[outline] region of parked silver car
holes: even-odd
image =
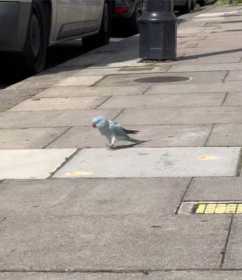
[[[48,46],[53,45],[68,40],[76,38],[83,38],[83,43],[101,45],[108,43],[111,31],[112,0],[0,0],[0,53],[6,52],[10,52],[19,54],[24,68],[30,72],[35,73],[40,71],[45,67],[46,55]]]

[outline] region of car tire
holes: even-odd
[[[85,37],[83,39],[83,44],[85,48],[96,47],[102,46],[108,44],[111,36],[111,32],[112,22],[111,17],[112,19],[112,6],[110,1],[105,1],[104,6],[102,19],[101,26],[99,33],[91,36]]]
[[[131,17],[127,20],[127,24],[128,28],[129,29],[131,33],[138,33],[139,31],[138,20],[142,13],[142,1],[139,1],[135,8],[135,10]]]
[[[38,73],[44,69],[46,61],[48,42],[48,33],[49,35],[48,26],[48,21],[46,15],[47,14],[44,5],[39,1],[34,0],[32,3],[32,9],[30,17],[27,35],[23,55],[22,55],[24,70],[31,74]]]

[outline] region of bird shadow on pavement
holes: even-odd
[[[109,147],[110,150],[119,150],[131,148],[136,146],[150,141],[151,140],[145,140],[141,141],[137,143],[128,144],[124,145],[121,145],[113,147]]]

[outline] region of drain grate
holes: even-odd
[[[195,205],[194,210],[194,214],[242,214],[242,203],[199,203]]]
[[[135,80],[136,82],[145,83],[167,83],[174,82],[187,81],[191,79],[189,77],[173,76],[155,76],[153,77],[147,77]]]
[[[201,214],[199,215],[208,214],[242,214],[242,201],[238,202],[232,201],[227,202],[227,201],[212,202],[210,201],[204,201],[202,202],[183,202],[179,209],[178,214]]]

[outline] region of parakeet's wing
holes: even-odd
[[[122,127],[121,126],[120,124],[114,121],[109,121],[110,127],[111,128],[112,128],[116,131],[117,129],[117,133],[121,132],[123,135],[123,133],[126,134],[136,134],[140,131],[136,130],[126,129]]]
[[[133,130],[122,128],[125,133],[128,134],[136,134],[140,131],[136,130]]]
[[[125,129],[123,129],[120,125],[120,124],[112,122],[110,124],[110,129],[111,133],[117,137],[117,138],[121,138],[128,139],[129,137],[125,131]]]

